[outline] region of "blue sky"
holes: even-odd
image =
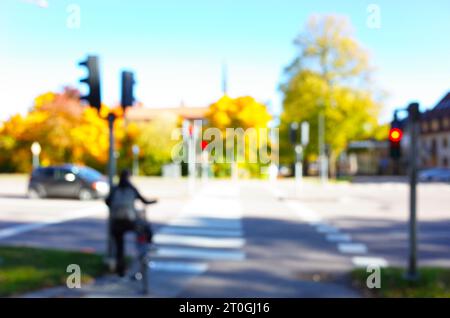
[[[89,53],[100,54],[103,83],[103,101],[112,105],[119,101],[119,75],[122,68],[135,71],[137,80],[136,97],[148,107],[175,107],[183,101],[187,106],[206,106],[221,95],[221,72],[223,60],[228,64],[228,86],[230,96],[251,95],[263,102],[270,102],[273,108],[279,107],[281,98],[278,89],[283,69],[296,55],[292,40],[302,29],[310,14],[338,14],[348,16],[354,28],[356,39],[371,52],[372,62],[377,68],[376,78],[378,86],[389,93],[383,119],[390,119],[392,109],[416,100],[426,108],[433,106],[450,88],[450,40],[450,1],[362,0],[345,1],[325,0],[308,1],[266,0],[205,0],[127,1],[47,0],[48,6],[43,8],[33,4],[33,0],[1,0],[0,8],[0,120],[18,112],[24,113],[31,105],[33,98],[43,92],[60,89],[64,85],[83,87],[78,82],[85,72],[76,64]],[[381,29],[367,28],[367,6],[376,3],[381,10]],[[66,27],[71,3],[80,7],[80,28]]]

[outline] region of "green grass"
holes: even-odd
[[[101,255],[78,252],[73,252],[22,247],[0,247],[0,297],[19,295],[18,294],[44,288],[65,285],[67,278],[71,273],[66,272],[68,264],[78,264],[81,269],[81,282],[86,283],[106,272],[106,268]]]
[[[404,280],[405,269],[395,268],[387,268],[381,269],[381,289],[369,289],[366,285],[367,278],[370,274],[364,269],[356,269],[351,273],[353,284],[361,290],[365,295],[375,297],[398,298],[402,297],[407,298],[446,298],[450,297],[450,269],[444,268],[440,268],[424,267],[419,270],[420,276],[416,282]]]

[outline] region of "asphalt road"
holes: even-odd
[[[238,182],[213,180],[207,183],[197,182],[194,192],[189,192],[187,181],[152,178],[137,178],[136,183],[147,197],[160,197],[160,202],[149,209],[149,218],[154,222],[156,251],[151,264],[151,296],[165,297],[357,297],[357,293],[345,284],[343,275],[356,266],[372,264],[405,266],[408,250],[407,233],[407,185],[400,182],[368,182],[353,184],[330,184],[324,187],[315,182],[306,182],[299,188],[291,179],[274,182],[246,180]],[[23,196],[26,186],[26,179],[22,177],[0,177],[0,244],[15,244],[103,252],[105,248],[105,227],[106,209],[101,201],[83,202],[72,200],[29,200]],[[450,266],[450,185],[428,184],[419,186],[419,261],[421,265]],[[134,295],[135,286],[107,278],[83,289],[82,294],[89,297]],[[131,236],[127,251],[133,251]]]

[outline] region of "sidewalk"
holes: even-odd
[[[64,286],[45,289],[24,294],[19,297],[24,298],[155,298],[159,298],[162,296],[152,294],[151,289],[149,295],[143,295],[140,291],[141,286],[139,282],[121,279],[115,276],[108,276],[99,279],[92,283],[84,286],[80,289],[70,289]],[[358,298],[362,296],[359,293],[352,289],[346,287],[338,282],[317,282],[306,280],[300,281],[291,281],[288,286],[284,285],[282,289],[296,290],[300,292],[298,298],[306,297],[307,298]],[[253,293],[254,289],[247,285],[231,297],[236,298],[274,297],[274,289],[277,290],[277,283],[276,282],[266,291],[270,292],[265,296],[262,294],[257,295]],[[203,289],[199,294],[194,283],[177,297],[190,298],[205,297],[205,292]],[[223,295],[217,295],[213,293],[209,293],[209,298],[224,297]],[[277,297],[290,297],[287,294],[279,293]],[[256,289],[260,286],[255,284]]]
[[[118,298],[139,297],[143,297],[145,296],[140,292],[141,284],[137,281],[133,281],[128,278],[120,278],[115,275],[108,275],[97,279],[93,282],[89,284],[85,284],[79,289],[70,289],[66,286],[62,286],[44,289],[24,294],[19,297],[23,298]],[[151,297],[151,295],[147,295],[146,297]]]

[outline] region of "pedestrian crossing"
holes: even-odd
[[[246,258],[244,249],[245,241],[242,223],[242,208],[239,198],[239,189],[237,185],[233,187],[217,184],[213,186],[205,187],[186,205],[178,216],[155,234],[153,239],[155,247],[150,264],[150,289],[155,296],[168,297],[176,296],[190,280],[207,272],[213,262],[242,261]]]
[[[297,214],[301,220],[315,228],[318,234],[325,235],[326,240],[336,245],[337,250],[342,254],[351,256],[351,261],[354,267],[358,267],[377,266],[384,267],[388,265],[387,259],[368,256],[369,250],[365,244],[353,241],[353,239],[351,235],[344,232],[339,228],[328,223],[318,212],[311,209],[301,202],[289,200],[284,202],[290,210]],[[273,186],[268,186],[267,188],[275,197],[280,198],[285,197],[281,191]]]

